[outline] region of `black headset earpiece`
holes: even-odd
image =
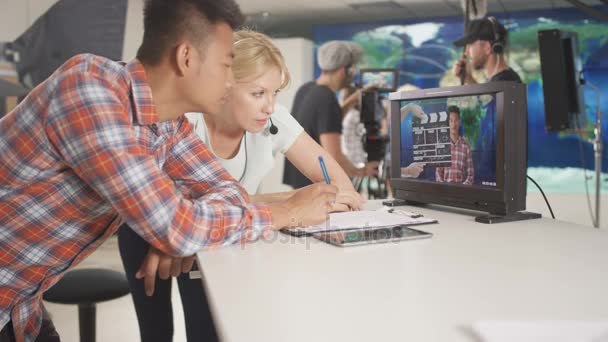
[[[492,46],[492,51],[497,54],[502,54],[504,50],[504,47],[503,38],[500,33],[498,29],[498,24],[495,17],[491,16],[487,18],[490,22],[492,26],[493,37]]]
[[[269,118],[270,124],[269,131],[272,135],[276,135],[278,132],[278,127],[274,125],[271,118]]]

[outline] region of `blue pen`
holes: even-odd
[[[320,156],[318,157],[320,164],[325,180],[326,184],[330,184],[330,179],[328,175],[324,161],[322,156]]]

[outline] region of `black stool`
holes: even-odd
[[[123,296],[129,293],[129,288],[127,280],[124,274],[114,271],[106,269],[78,269],[69,272],[51,288],[43,294],[43,299],[52,303],[67,304],[77,304],[79,315],[79,330],[81,342],[95,342],[96,336],[96,303],[115,299]]]

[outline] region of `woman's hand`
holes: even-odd
[[[341,191],[337,194],[336,199],[332,207],[331,212],[337,212],[352,211],[361,210],[366,201],[362,195],[357,192],[348,190],[346,191]]]

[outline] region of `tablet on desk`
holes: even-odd
[[[404,225],[391,227],[380,227],[345,231],[323,232],[314,233],[313,237],[325,242],[341,247],[368,244],[393,242],[405,240],[420,239],[432,237],[432,233],[422,231],[410,228]]]

